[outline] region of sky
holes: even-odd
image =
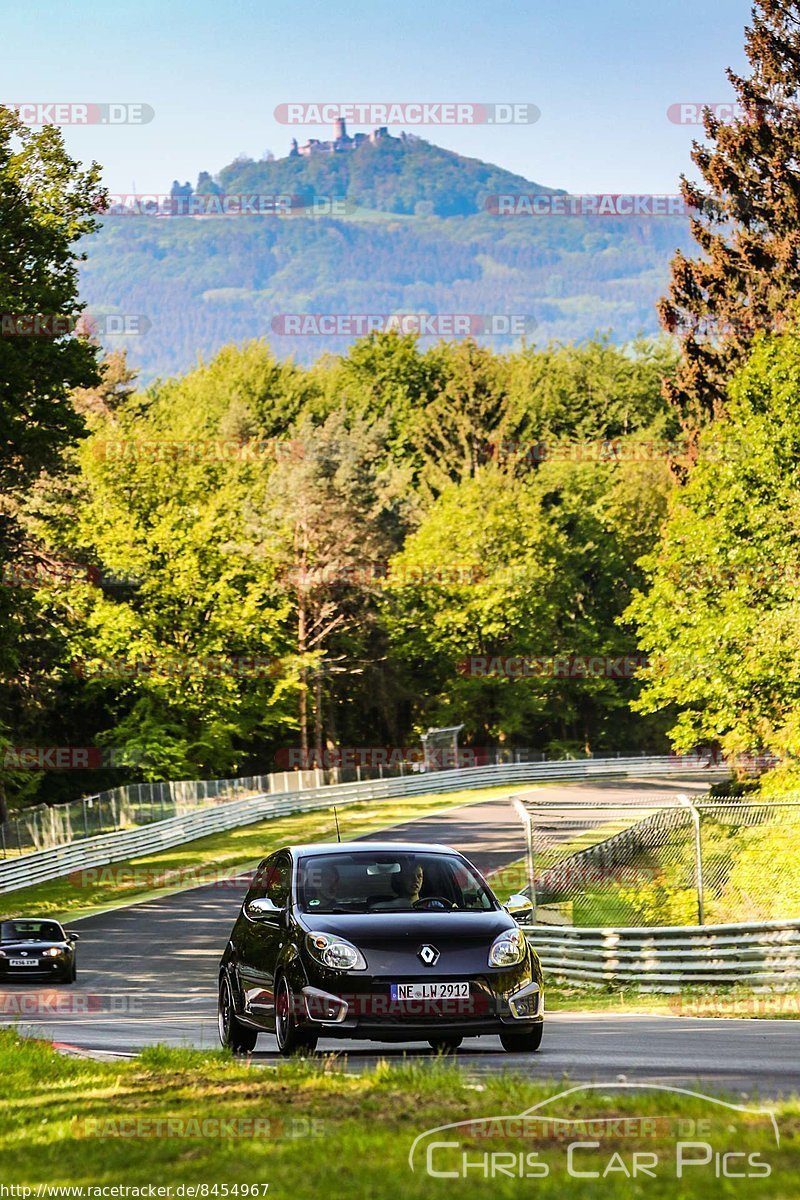
[[[675,103],[723,103],[732,97],[724,68],[744,69],[743,30],[750,17],[750,0],[527,0],[488,5],[477,0],[340,0],[297,0],[281,5],[272,0],[139,0],[134,4],[114,4],[104,0],[35,0],[25,5],[1,0],[0,99],[3,103],[142,104],[155,112],[146,124],[63,126],[68,150],[81,161],[98,160],[111,192],[167,192],[174,178],[195,182],[200,169],[214,173],[242,152],[258,160],[268,149],[278,158],[288,152],[291,136],[328,138],[329,128],[280,124],[273,115],[278,104],[319,102],[458,102],[535,104],[542,114],[534,124],[414,127],[412,131],[446,148],[502,166],[538,183],[575,192],[675,193],[681,172],[694,173],[688,154],[701,128],[671,123],[666,110]]]

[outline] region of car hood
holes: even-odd
[[[301,925],[305,930],[338,935],[350,941],[365,955],[370,976],[388,978],[406,978],[431,973],[446,977],[473,976],[488,968],[488,952],[492,942],[502,931],[518,928],[508,913],[499,910],[485,913],[439,912],[397,912],[350,915],[338,914],[302,914]],[[419,956],[421,947],[427,944],[438,950],[437,961],[428,968]]]
[[[46,950],[54,946],[63,949],[68,945],[64,942],[51,941],[43,942],[29,942],[25,941],[13,942],[7,942],[5,941],[0,944],[0,950],[7,956],[20,954],[25,951],[28,957],[36,957],[41,955]]]

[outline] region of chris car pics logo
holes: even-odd
[[[772,1175],[776,1152],[780,1149],[780,1133],[772,1110],[739,1105],[681,1087],[643,1083],[614,1082],[575,1085],[520,1112],[495,1114],[453,1122],[426,1130],[415,1138],[407,1155],[410,1171],[437,1179],[458,1180],[542,1179],[548,1177],[599,1182],[636,1179],[701,1180],[718,1189],[720,1182],[763,1179]],[[637,1098],[634,1107],[622,1101],[626,1093]]]

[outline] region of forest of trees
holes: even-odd
[[[694,149],[705,190],[684,180],[684,196],[695,208],[696,258],[677,253],[661,320],[680,340],[641,341],[620,349],[602,339],[499,354],[468,339],[422,347],[413,337],[379,333],[305,366],[279,359],[261,339],[228,346],[190,372],[140,387],[120,353],[103,359],[88,340],[1,338],[3,475],[0,724],[3,794],[11,805],[62,798],[124,780],[251,774],[284,765],[289,748],[317,755],[340,746],[414,746],[428,726],[464,724],[463,742],[472,747],[524,746],[555,754],[714,746],[726,753],[772,751],[790,776],[800,755],[800,337],[794,299],[800,290],[800,26],[798,5],[759,0],[746,41],[751,74],[732,78],[745,116],[723,128],[708,114],[705,146]],[[12,234],[0,247],[5,313],[75,309],[80,240],[94,227],[98,173],[68,162],[57,130],[32,135],[0,111],[0,200]],[[74,747],[105,753],[92,771],[31,769],[18,748]]]
[[[122,772],[145,778],[204,777],[275,770],[290,747],[416,746],[427,726],[463,722],[466,744],[533,746],[551,754],[664,746],[663,722],[631,713],[632,673],[545,667],[534,677],[470,673],[469,658],[629,657],[636,649],[632,628],[619,620],[641,575],[636,560],[653,546],[671,486],[669,458],[682,452],[659,388],[674,359],[667,347],[641,346],[626,354],[604,343],[502,357],[466,341],[420,351],[413,338],[390,333],[359,341],[349,356],[306,369],[277,361],[261,342],[227,349],[192,374],[137,392],[121,357],[104,362],[102,384],[73,394],[87,433],[65,457],[62,472],[41,474],[24,507],[25,549],[6,580],[25,592],[40,638],[25,644],[6,685],[15,699],[16,731],[9,744],[108,747]],[[41,794],[41,773],[8,770],[21,795]],[[61,787],[75,789],[78,775],[63,772]]]

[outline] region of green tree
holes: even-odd
[[[262,508],[254,510],[248,527],[265,557],[275,562],[292,607],[301,750],[305,760],[309,747],[309,692],[313,686],[314,744],[318,759],[323,753],[324,691],[329,695],[329,734],[336,734],[336,677],[343,674],[351,691],[354,675],[370,671],[381,651],[376,619],[376,603],[386,562],[403,540],[408,476],[386,458],[386,423],[358,415],[350,417],[341,409],[317,425],[307,416],[293,429],[292,444],[302,451],[297,457],[282,460],[270,477]]]
[[[82,306],[78,299],[78,240],[97,226],[94,215],[103,198],[97,164],[85,169],[67,155],[60,132],[52,125],[33,133],[9,109],[0,108],[0,317],[3,326],[0,338],[0,564],[8,582],[13,582],[17,568],[37,563],[37,549],[26,543],[20,512],[28,489],[43,472],[58,473],[64,450],[82,433],[82,420],[68,401],[70,388],[95,382],[97,348],[74,330]],[[12,586],[0,588],[0,678],[0,739],[22,738],[38,724],[41,697],[24,686],[35,669],[35,656],[47,650],[39,630],[34,630],[35,618],[31,596]],[[5,788],[11,778],[0,763],[0,820],[5,814]]]
[[[678,375],[666,390],[686,429],[695,430],[724,410],[728,382],[735,367],[743,361],[756,333],[786,319],[800,286],[800,9],[796,0],[756,0],[745,46],[751,72],[745,77],[728,70],[742,113],[730,123],[723,123],[708,109],[705,115],[705,132],[712,146],[695,143],[691,158],[700,171],[702,184],[682,178],[682,195],[695,212],[691,225],[700,253],[692,259],[680,251],[673,257],[670,290],[658,307],[664,329],[679,336],[682,354]]]
[[[667,524],[658,548],[643,560],[649,586],[635,595],[626,615],[637,625],[640,644],[653,658],[637,708],[644,713],[677,712],[670,734],[679,752],[709,743],[721,746],[726,754],[772,751],[791,756],[800,755],[800,607],[797,590],[800,573],[800,497],[796,486],[800,455],[800,337],[793,333],[760,339],[730,388],[726,415],[703,432],[698,445],[699,456],[686,485],[672,494]]]

